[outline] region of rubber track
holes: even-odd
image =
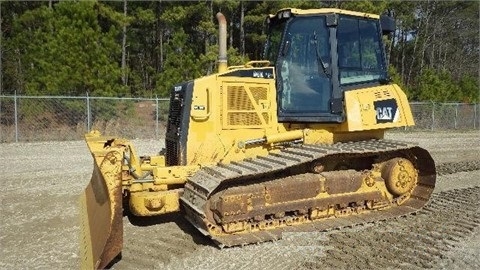
[[[302,145],[284,149],[264,157],[203,168],[187,180],[181,202],[186,212],[186,218],[199,230],[205,235],[210,236],[219,247],[234,246],[280,239],[283,232],[308,231],[323,231],[346,227],[350,227],[360,224],[402,216],[417,211],[426,204],[433,190],[435,182],[435,168],[433,162],[428,152],[414,145],[390,140],[370,140],[357,142],[338,143],[331,145]],[[284,170],[300,164],[307,164],[317,159],[344,154],[355,156],[384,154],[407,150],[416,153],[420,165],[419,185],[414,189],[410,198],[400,206],[393,207],[383,210],[367,212],[360,215],[353,215],[345,217],[312,221],[299,225],[283,227],[250,233],[245,233],[217,236],[213,236],[209,234],[203,221],[206,215],[203,210],[205,204],[221,184],[231,181],[240,180],[246,185],[249,179],[255,179],[259,177]]]

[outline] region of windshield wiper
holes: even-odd
[[[318,71],[322,70],[326,77],[330,78],[331,76],[331,74],[328,63],[324,62],[320,55],[318,45],[318,41],[316,31],[314,31],[313,34],[315,49],[316,56],[318,65]]]

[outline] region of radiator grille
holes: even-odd
[[[263,126],[262,119],[265,121],[265,125],[269,123],[269,114],[265,112],[260,113],[258,110],[260,109],[260,100],[267,100],[268,96],[268,89],[265,87],[246,87],[242,85],[231,85],[227,87],[227,99],[226,124],[229,126]]]
[[[248,96],[248,95],[243,86],[229,86],[227,89],[228,101],[228,105],[227,109],[230,110],[254,110],[253,104]]]
[[[166,136],[165,142],[166,150],[166,165],[169,166],[181,165],[180,162],[180,157],[181,153],[179,152],[180,148],[180,137],[182,125],[182,118],[184,107],[184,102],[185,90],[183,86],[182,89],[175,91],[175,87],[171,92],[170,99],[170,104]]]
[[[248,126],[255,125],[260,125],[262,124],[260,118],[259,118],[257,113],[253,112],[252,113],[246,112],[232,112],[228,113],[228,125],[250,125]]]

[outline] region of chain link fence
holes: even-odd
[[[410,104],[416,125],[407,129],[416,129],[445,130],[452,129],[459,130],[480,129],[480,104],[454,103],[417,102],[411,102]]]
[[[101,97],[35,96],[0,96],[0,142],[54,141],[83,139],[84,134],[91,129],[97,129],[103,133],[128,138],[153,139],[159,139],[164,137],[169,103],[169,99],[163,98],[109,98]]]
[[[83,139],[84,134],[91,129],[96,129],[104,133],[126,138],[153,139],[160,139],[164,137],[169,105],[169,99],[163,98],[122,98],[50,96],[4,96],[0,97],[0,142],[54,141]],[[411,102],[411,106],[416,125],[405,130],[446,130],[450,129],[463,130],[480,129],[480,104],[420,102]]]

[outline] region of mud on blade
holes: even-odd
[[[121,147],[111,147],[105,148],[105,141],[99,138],[94,140],[87,137],[87,143],[94,158],[94,169],[91,180],[89,184],[80,198],[80,219],[81,224],[80,247],[81,269],[93,269],[104,268],[121,252],[123,243],[122,204],[121,175],[123,152]]]

